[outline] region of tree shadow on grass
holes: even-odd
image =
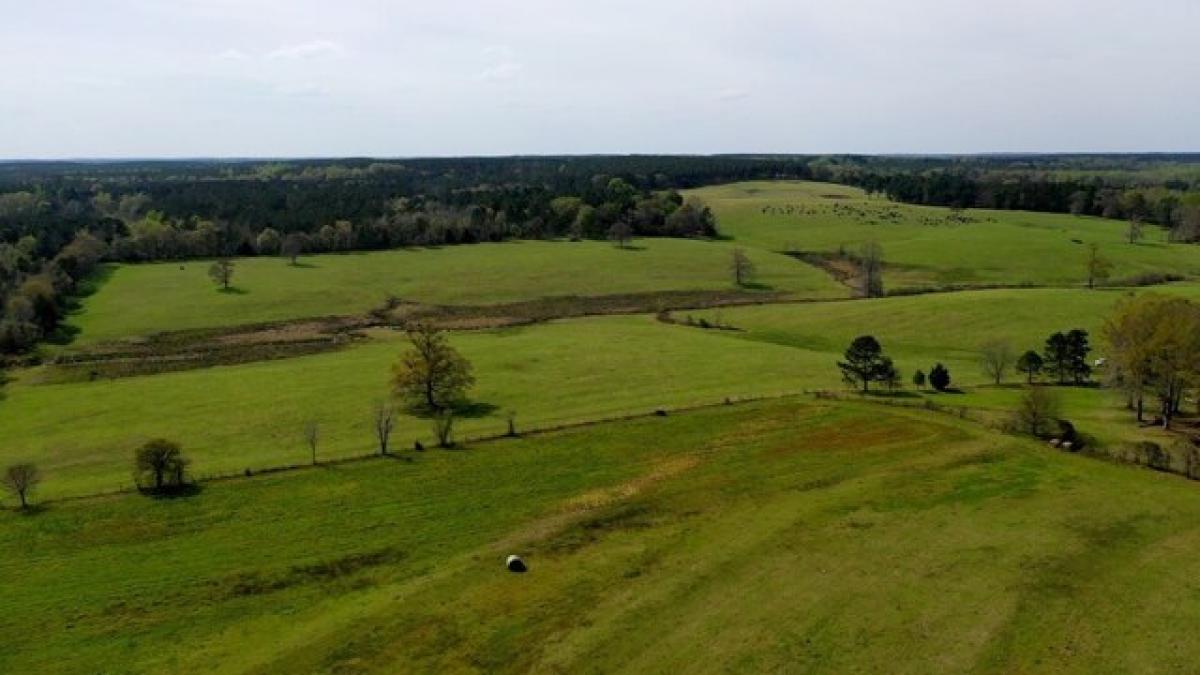
[[[456,418],[477,419],[490,416],[498,410],[499,406],[485,402],[462,402],[450,408]],[[406,410],[410,414],[418,418],[431,420],[437,417],[440,411],[422,404],[409,405]]]
[[[203,490],[203,486],[197,482],[192,482],[178,486],[168,486],[160,489],[148,488],[139,488],[140,493],[156,500],[166,500],[185,499],[199,495]]]
[[[633,252],[639,252],[647,250],[648,246],[633,244],[615,247],[617,250]]]
[[[289,267],[305,269],[317,269],[321,267],[313,263],[308,262],[304,262],[297,261],[297,262],[288,264]]]
[[[231,286],[227,288],[222,288],[218,289],[218,292],[223,294],[230,295],[245,295],[249,293],[249,291],[240,287],[235,286]]]
[[[900,390],[896,391],[885,391],[873,390],[863,394],[868,397],[887,399],[912,399],[921,398],[920,395],[914,392]]]
[[[739,286],[741,289],[759,291],[767,291],[774,290],[773,286],[759,282],[747,282],[749,283],[744,283]]]
[[[47,511],[49,508],[46,504],[35,503],[23,508],[19,507],[14,510],[17,515],[24,517],[35,517]]]

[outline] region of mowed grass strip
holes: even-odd
[[[131,495],[64,503],[32,516],[9,514],[0,521],[0,585],[8,610],[0,615],[0,668],[7,672],[284,672],[770,671],[848,672],[1179,670],[1200,658],[1200,640],[1189,627],[1200,617],[1200,602],[1184,591],[1200,569],[1200,504],[1189,482],[1067,455],[938,416],[858,404],[810,403],[782,400],[617,423],[415,457],[413,461],[379,460],[215,484],[189,499],[157,501]],[[521,576],[503,570],[503,555],[522,553],[531,569]]]
[[[878,197],[870,198],[857,188],[822,183],[781,181],[740,183],[702,188],[688,192],[712,206],[724,231],[742,244],[769,250],[783,250],[790,245],[806,251],[833,253],[844,247],[852,252],[862,243],[871,239],[882,244],[886,263],[885,286],[889,289],[969,284],[1081,285],[1086,281],[1085,265],[1089,244],[1098,244],[1102,255],[1111,261],[1113,279],[1149,273],[1172,273],[1189,276],[1200,273],[1200,257],[1193,246],[1167,243],[1166,230],[1148,225],[1143,241],[1131,245],[1127,240],[1127,223],[1099,218],[1017,211],[966,210],[961,214],[968,222],[953,222],[951,209],[900,204]]]
[[[645,239],[625,250],[606,242],[527,241],[302,257],[299,267],[273,257],[236,259],[233,292],[221,293],[207,276],[208,261],[195,261],[111,266],[95,294],[82,300],[82,309],[69,320],[78,331],[77,345],[177,330],[219,327],[320,316],[361,314],[381,305],[389,295],[421,303],[483,305],[565,295],[603,295],[662,291],[734,289],[728,262],[735,244],[721,241]],[[750,251],[762,288],[807,297],[845,297],[846,291],[822,272],[770,251]]]

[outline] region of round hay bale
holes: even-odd
[[[528,568],[522,559],[516,555],[509,555],[506,560],[506,567],[510,572],[521,573],[526,572]]]

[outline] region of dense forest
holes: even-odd
[[[710,184],[755,179],[813,179],[851,184],[905,202],[950,206],[1069,212],[1159,223],[1181,241],[1200,240],[1200,155],[983,156],[979,157],[732,156],[600,156],[415,159],[0,162],[0,353],[18,353],[55,333],[70,297],[102,261],[142,261],[242,255],[295,255],[315,252],[483,242],[519,238],[623,238],[631,236],[707,237],[717,235],[715,219],[703,204],[685,202],[677,190]]]

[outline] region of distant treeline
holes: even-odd
[[[415,159],[122,161],[118,162],[0,162],[0,352],[19,352],[56,330],[68,298],[101,261],[144,261],[240,255],[276,255],[494,241],[518,238],[626,238],[630,236],[715,236],[718,223],[704,204],[683,202],[678,190],[710,184],[759,179],[806,179],[846,183],[910,203],[1079,213],[1144,220],[1170,227],[1178,241],[1200,240],[1200,155],[1132,155],[917,157],[728,155],[724,156],[599,156]]]
[[[676,190],[705,184],[754,179],[811,177],[806,162],[794,159],[734,157],[591,157],[525,158],[518,157],[380,161],[364,160],[261,162],[0,163],[0,353],[21,352],[55,331],[65,311],[66,300],[101,261],[146,261],[241,255],[277,255],[559,237],[578,239],[639,236],[710,237],[717,235],[715,218],[704,204],[685,202]]]
[[[1066,213],[1154,223],[1170,229],[1173,240],[1191,242],[1200,241],[1200,158],[1191,155],[998,157],[960,158],[949,160],[864,158],[837,165],[827,165],[828,179],[860,187],[871,193],[878,193],[900,202],[956,208],[978,208]],[[823,171],[814,165],[817,175]]]

